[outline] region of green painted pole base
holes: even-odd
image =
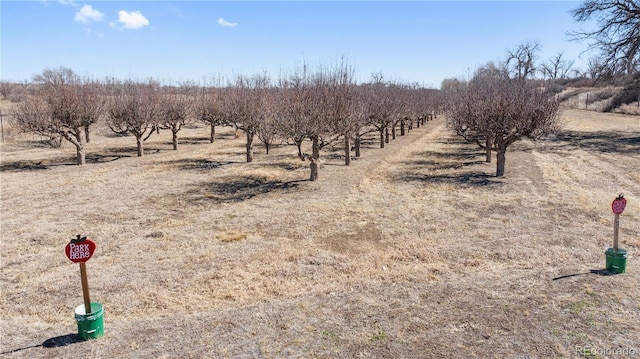
[[[606,259],[606,270],[612,273],[619,274],[624,273],[626,269],[627,253],[625,249],[618,248],[617,253],[614,248],[609,248],[605,251]]]
[[[79,336],[83,340],[96,339],[104,335],[103,313],[104,313],[102,304],[97,302],[91,302],[91,313],[86,313],[84,304],[79,306],[75,310],[75,318],[77,322]]]

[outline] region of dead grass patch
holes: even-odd
[[[222,242],[234,242],[244,240],[247,238],[247,234],[243,232],[237,231],[227,231],[225,232],[216,234],[215,237]]]

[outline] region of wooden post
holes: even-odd
[[[589,108],[588,107],[589,98],[589,94],[587,92],[586,96],[585,105],[585,109]]]
[[[618,242],[619,222],[619,214],[615,214],[614,219],[614,236],[613,240],[614,250],[616,252],[618,252]]]
[[[91,308],[91,304],[90,300],[88,282],[87,276],[86,263],[81,261],[80,266],[81,279],[82,285],[83,295],[84,299],[85,313],[88,314],[92,312]]]

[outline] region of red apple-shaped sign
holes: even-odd
[[[626,206],[626,199],[621,195],[615,199],[612,203],[612,210],[614,214],[618,215],[622,213]]]
[[[96,248],[96,243],[89,239],[85,239],[83,240],[73,240],[69,243],[67,245],[65,249],[65,253],[70,260],[75,263],[81,263],[85,262],[89,260],[93,254]]]

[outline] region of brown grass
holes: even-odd
[[[301,357],[342,358],[346,357],[425,358],[589,357],[585,350],[629,348],[640,354],[640,286],[640,260],[640,125],[638,117],[567,110],[562,133],[541,142],[519,142],[507,154],[506,177],[494,178],[494,164],[483,163],[482,152],[445,131],[442,117],[379,150],[370,138],[361,158],[344,167],[339,148],[324,153],[319,182],[308,182],[308,163],[297,160],[294,147],[280,146],[267,156],[258,144],[254,163],[244,163],[243,140],[224,129],[214,144],[207,144],[205,127],[185,130],[179,151],[172,151],[168,132],[151,138],[144,158],[135,157],[134,139],[97,134],[88,148],[87,166],[74,166],[74,150],[66,144],[59,150],[28,146],[20,136],[1,146],[1,218],[0,351],[3,357],[237,357],[262,358]],[[104,303],[106,335],[98,340],[51,348],[39,346],[48,339],[76,332],[73,309],[82,302],[78,267],[65,258],[63,248],[76,233],[87,234],[99,247],[87,265],[92,299]],[[609,205],[618,193],[624,193],[629,205],[621,217],[620,244],[630,252],[625,275],[605,276],[589,273],[604,268],[604,250],[611,244],[613,219]]]

